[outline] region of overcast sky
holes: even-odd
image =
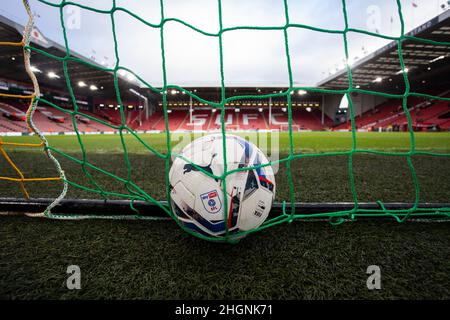
[[[289,85],[283,31],[242,31],[223,32],[224,74],[227,86],[268,85]],[[220,86],[219,38],[202,35],[176,22],[167,22],[164,28],[164,40],[168,83],[184,86],[202,85],[207,86]],[[343,36],[289,27],[288,36],[294,84],[311,86],[343,67],[345,59]],[[145,25],[126,13],[116,12],[115,21],[120,65],[131,69],[152,85],[159,88],[162,84],[162,68],[160,30]],[[110,16],[66,5],[63,12],[70,49],[106,65],[113,66],[116,62],[112,29]],[[286,23],[283,0],[222,0],[223,28],[238,26],[281,26]],[[395,0],[347,0],[348,21],[350,27],[396,36],[400,35],[400,21]],[[344,20],[341,0],[288,0],[290,22],[322,28],[344,29]],[[217,33],[219,29],[219,19],[217,2],[213,0],[164,0],[164,13],[166,18],[178,18],[206,32]],[[401,0],[407,32],[444,11],[440,6],[448,0]],[[31,0],[30,4],[36,15],[35,23],[45,37],[63,44],[61,22],[58,9],[41,3],[37,0]],[[117,0],[117,5],[126,8],[152,24],[158,24],[161,18],[160,0]],[[380,38],[348,33],[350,62],[357,60],[389,42]],[[21,0],[3,0],[0,13],[22,24],[26,23],[26,15]],[[107,10],[111,7],[112,0],[73,0],[73,2]],[[48,0],[58,4],[60,0]]]

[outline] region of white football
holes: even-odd
[[[215,237],[221,237],[225,235],[225,222],[228,226],[229,235],[239,237],[235,234],[241,231],[247,231],[259,227],[266,219],[270,211],[275,194],[275,179],[273,170],[270,165],[256,169],[239,171],[226,176],[226,196],[223,192],[223,181],[209,176],[178,156],[173,162],[169,175],[171,194],[171,203],[173,212],[178,220],[187,228],[198,234]],[[221,176],[224,172],[223,149],[223,139],[221,134],[213,134],[197,139],[182,149],[181,156],[214,176]],[[232,135],[226,135],[227,172],[240,168],[253,167],[269,163],[264,153],[253,144],[240,137]],[[224,212],[224,199],[225,195],[228,202],[228,212]]]

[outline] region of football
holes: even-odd
[[[266,156],[257,146],[238,136],[230,135],[225,135],[226,153],[226,172],[242,169],[228,174],[225,179],[226,183],[224,193],[224,180],[218,178],[224,174],[223,138],[221,134],[212,134],[197,139],[183,148],[180,154],[173,162],[169,174],[172,209],[177,219],[187,228],[197,233],[211,237],[221,237],[225,235],[227,224],[230,235],[238,238],[238,231],[247,231],[259,227],[266,219],[270,211],[275,194],[275,179],[273,170]],[[228,208],[226,213],[224,206],[224,198],[227,197]],[[266,166],[254,169],[244,169],[265,164]]]

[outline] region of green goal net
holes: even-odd
[[[418,214],[422,216],[449,218],[450,207],[420,208],[421,190],[412,158],[417,155],[443,158],[450,157],[449,153],[440,153],[416,150],[415,134],[407,104],[408,98],[413,97],[450,101],[450,98],[435,96],[412,91],[405,65],[403,42],[407,40],[423,44],[450,46],[450,42],[440,42],[408,35],[405,30],[401,1],[397,0],[398,14],[401,24],[401,35],[397,37],[380,34],[349,27],[346,1],[342,0],[342,13],[346,27],[341,30],[323,29],[304,24],[295,24],[290,22],[288,1],[284,0],[284,25],[270,27],[250,26],[222,27],[222,5],[221,0],[216,1],[219,20],[219,31],[215,33],[208,33],[184,21],[165,16],[165,0],[160,1],[160,22],[156,24],[148,22],[137,13],[120,6],[113,0],[109,10],[102,10],[80,4],[75,1],[63,1],[59,3],[43,0],[38,0],[41,4],[56,8],[59,12],[64,41],[65,56],[57,56],[30,43],[30,34],[33,23],[33,16],[27,0],[23,0],[29,18],[24,37],[23,46],[25,62],[34,86],[34,94],[29,97],[31,102],[27,115],[27,122],[30,128],[41,140],[40,147],[52,160],[63,186],[60,196],[39,216],[68,219],[73,218],[103,218],[120,219],[126,217],[118,215],[105,216],[92,214],[74,215],[55,214],[51,211],[65,195],[68,188],[78,188],[97,195],[100,199],[107,199],[111,197],[130,200],[129,204],[135,212],[134,219],[154,219],[141,214],[134,206],[135,201],[143,201],[153,203],[175,220],[178,221],[167,202],[161,202],[150,195],[132,179],[132,172],[140,169],[133,167],[128,155],[127,135],[131,135],[147,151],[164,162],[165,172],[165,193],[168,201],[170,195],[168,174],[173,156],[181,156],[174,152],[171,143],[168,114],[168,92],[173,89],[182,92],[196,101],[207,104],[221,112],[221,134],[226,135],[225,105],[234,101],[255,99],[286,98],[287,104],[289,150],[287,156],[270,163],[285,167],[286,179],[289,190],[289,200],[282,203],[282,213],[265,221],[263,225],[257,229],[241,233],[250,233],[294,220],[316,218],[328,219],[334,224],[367,216],[374,217],[391,217],[400,223]],[[351,66],[347,64],[348,89],[328,89],[313,87],[298,87],[294,86],[288,31],[294,28],[308,29],[319,32],[340,35],[344,44],[345,56],[349,60],[348,33],[352,32],[393,41],[397,44],[398,57],[403,75],[405,90],[402,94],[396,94],[373,91],[360,88],[354,85]],[[290,85],[284,91],[270,94],[227,96],[226,92],[223,51],[223,35],[238,30],[278,30],[284,33],[284,48]],[[311,153],[296,152],[293,143],[292,97],[291,93],[299,90],[314,93],[344,95],[348,99],[352,138],[351,150],[346,151]],[[219,102],[209,101],[175,83],[168,83],[165,50],[164,28],[169,21],[179,23],[204,36],[217,39],[219,46],[220,75],[221,83],[221,98]],[[332,211],[314,214],[306,214],[297,208],[294,190],[294,177],[291,168],[292,162],[296,159],[326,157],[339,156],[346,157],[348,172],[348,181],[351,190],[353,206],[350,210]],[[394,210],[386,208],[382,201],[378,201],[378,208],[371,209],[361,208],[355,184],[354,168],[354,158],[355,154],[372,154],[406,159],[414,190],[414,202],[411,207]],[[367,94],[392,99],[402,99],[403,112],[407,115],[410,143],[410,149],[405,152],[390,152],[370,150],[360,147],[355,128],[355,117],[352,99],[352,93]],[[115,21],[118,12],[124,13],[151,28],[159,30],[163,80],[163,88],[157,88],[146,82],[137,71],[121,66],[119,52],[119,43],[116,36]],[[115,51],[115,65],[111,68],[103,67],[72,55],[64,22],[64,7],[70,5],[110,17]],[[153,147],[136,132],[127,125],[119,84],[118,73],[122,70],[131,73],[150,90],[162,96],[162,107],[164,111],[166,151],[161,152]],[[79,107],[68,70],[68,63],[79,63],[113,75],[116,98],[120,107],[121,123],[115,125],[84,113]],[[95,165],[90,162],[76,119],[79,115],[117,130],[126,166],[126,176],[119,176],[107,168]],[[33,123],[33,115],[39,104],[59,110],[70,117],[82,155],[79,159],[50,144]],[[37,53],[62,64],[64,72],[62,79],[66,84],[74,110],[68,110],[40,96],[39,85],[30,69],[30,53]],[[65,159],[78,165],[88,181],[88,185],[82,185],[68,179],[64,172],[64,168],[54,156]],[[127,192],[120,193],[109,190],[97,182],[92,172],[108,176],[124,187]],[[208,237],[191,231],[179,223],[187,232],[204,239],[216,241],[233,241],[228,231],[227,225],[224,237]],[[226,166],[223,175],[213,177],[224,181],[229,175],[242,170],[252,170],[256,167],[228,171]],[[224,204],[225,219],[230,205],[228,198],[224,197]],[[224,163],[226,164],[227,152],[224,142]],[[210,174],[191,162],[199,171]],[[17,181],[26,184],[26,178],[22,177]]]

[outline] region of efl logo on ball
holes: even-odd
[[[214,190],[209,192],[201,194],[200,196],[202,200],[203,205],[208,212],[213,214],[217,213],[221,210],[222,206],[218,193],[216,190]]]

